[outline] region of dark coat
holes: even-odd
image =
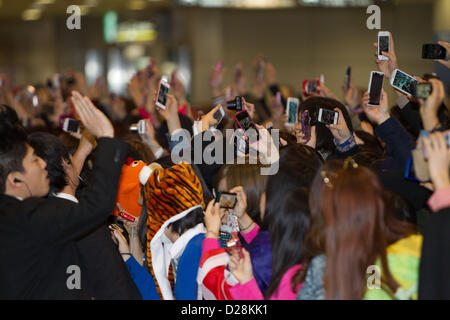
[[[92,289],[84,275],[86,271],[76,241],[104,223],[114,208],[119,179],[122,165],[125,159],[127,149],[126,144],[117,140],[108,138],[100,138],[98,142],[93,171],[93,182],[91,186],[87,187],[78,204],[59,198],[30,198],[20,201],[10,196],[0,195],[0,299],[90,299],[93,295]],[[81,288],[69,289],[68,284],[72,283],[71,278],[75,274],[69,270],[71,265],[80,267],[81,283]]]
[[[450,208],[449,207],[432,214],[425,225],[423,235],[423,241],[420,266],[419,279],[419,299],[450,299],[450,280],[448,273],[450,262]]]

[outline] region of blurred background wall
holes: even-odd
[[[351,66],[354,83],[361,87],[367,87],[371,70],[376,70],[373,52],[378,30],[368,30],[366,26],[366,7],[352,7],[300,6],[270,9],[204,8],[198,5],[185,6],[169,1],[144,1],[145,6],[139,9],[127,7],[127,1],[105,0],[95,2],[81,18],[81,30],[67,30],[65,7],[78,2],[63,0],[44,4],[39,18],[33,20],[25,19],[24,11],[35,5],[35,1],[20,1],[0,0],[0,72],[6,72],[16,84],[43,82],[54,73],[69,67],[87,73],[89,82],[99,75],[105,76],[111,89],[120,93],[125,93],[125,84],[137,67],[144,67],[150,56],[154,58],[164,71],[180,68],[190,91],[193,106],[211,104],[211,96],[208,80],[212,68],[220,59],[227,69],[225,83],[231,82],[235,63],[242,62],[251,86],[253,60],[258,53],[263,53],[276,67],[280,84],[288,85],[299,93],[302,80],[315,78],[324,73],[325,83],[338,97],[342,96],[341,87],[347,66]],[[450,42],[450,0],[402,0],[381,4],[381,30],[387,30],[393,33],[400,69],[410,74],[419,75],[435,71],[449,83],[449,72],[431,61],[421,59],[421,45],[442,39]],[[116,11],[117,23],[150,21],[157,34],[155,38],[148,41],[131,41],[107,43],[105,39],[105,12]],[[389,89],[390,97],[394,98],[393,91]],[[385,80],[385,90],[390,86]]]

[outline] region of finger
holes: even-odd
[[[431,144],[431,139],[429,137],[425,137],[422,139],[425,152],[428,154],[428,157],[433,150],[433,148]]]
[[[216,215],[220,217],[220,203],[215,203],[214,206],[214,215]]]
[[[74,105],[74,107],[78,116],[83,124],[86,124],[86,122],[88,118],[88,116],[86,112],[86,108],[82,102],[82,101],[81,97],[78,92],[74,91],[72,95],[71,99]]]
[[[205,216],[206,215],[208,214],[209,216],[212,212],[212,209],[214,205],[215,200],[214,199],[210,201],[205,212]]]
[[[445,136],[440,132],[436,132],[435,135],[435,139],[438,145],[439,151],[443,152],[444,151],[447,149],[446,144]]]
[[[389,59],[389,60],[393,61],[395,59],[394,55],[390,52],[382,51],[382,55],[388,57]]]

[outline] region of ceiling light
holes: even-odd
[[[55,2],[55,0],[36,0],[35,4],[36,3],[37,4],[41,4],[45,5],[47,4],[51,4]]]
[[[41,14],[41,10],[37,9],[28,9],[24,11],[23,11],[22,15],[22,19],[27,21],[36,20],[40,18]]]
[[[147,5],[146,1],[142,0],[132,0],[127,3],[127,7],[131,10],[140,10],[144,9]]]

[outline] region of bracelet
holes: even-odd
[[[209,237],[207,236],[218,239],[220,238],[219,234],[216,233],[211,231],[208,231],[205,235],[205,237]]]
[[[253,220],[246,228],[242,228],[239,230],[244,231],[250,228],[255,222]]]

